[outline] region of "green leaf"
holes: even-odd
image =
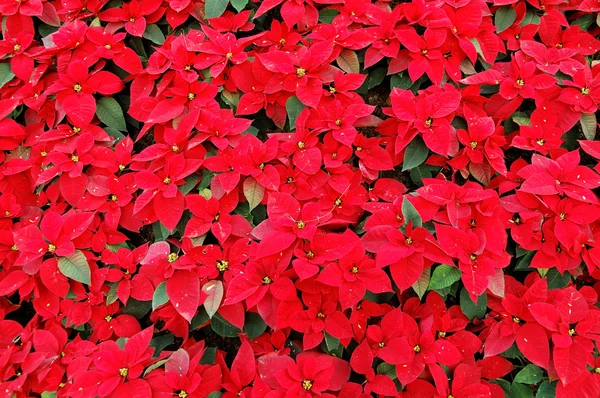
[[[422,219],[420,215],[416,209],[408,199],[404,196],[402,204],[402,213],[404,217],[404,222],[403,226],[406,227],[411,220],[413,228],[422,226]]]
[[[572,22],[571,26],[579,25],[579,28],[583,31],[587,31],[594,21],[595,19],[592,14],[586,14]]]
[[[211,322],[211,328],[219,335],[223,337],[237,337],[241,331],[230,323],[218,313],[213,315]]]
[[[429,151],[422,138],[417,135],[408,145],[405,151],[404,158],[402,166],[402,172],[416,167],[424,163],[427,158]]]
[[[431,267],[429,267],[424,269],[421,275],[418,280],[414,283],[412,287],[416,294],[418,295],[419,299],[423,299],[422,298],[427,290],[429,285],[431,274]]]
[[[556,396],[556,381],[553,385],[547,381],[543,381],[540,385],[536,393],[536,398],[555,398]]]
[[[286,108],[288,116],[289,123],[290,129],[296,129],[296,120],[298,116],[304,108],[304,106],[297,97],[294,96],[289,98],[286,102]]]
[[[589,114],[581,114],[580,121],[581,127],[585,137],[588,140],[595,140],[597,126],[596,117],[594,113]]]
[[[441,264],[435,268],[431,277],[429,285],[429,290],[436,290],[448,288],[454,283],[460,279],[461,275],[461,271],[456,268],[449,265]]]
[[[200,364],[205,365],[212,365],[215,363],[216,355],[216,347],[208,347],[202,357],[200,361]]]
[[[437,167],[431,166],[423,164],[410,170],[410,176],[411,180],[417,187],[423,186],[422,178],[429,178],[433,177],[434,171],[436,174],[438,170]]]
[[[525,16],[523,20],[520,24],[521,27],[531,24],[538,25],[540,24],[540,18],[536,13],[532,11],[528,11],[525,15]]]
[[[337,10],[333,9],[324,9],[319,12],[319,19],[318,17],[319,22],[326,24],[331,24],[333,20],[339,13]]]
[[[228,0],[207,0],[205,6],[205,16],[207,19],[220,17],[224,12],[229,2]]]
[[[551,289],[560,289],[567,286],[571,279],[571,275],[566,271],[562,276],[556,268],[553,268],[548,270],[547,274],[545,276],[547,280],[548,288]]]
[[[516,112],[512,117],[512,119],[517,125],[522,126],[531,126],[531,122],[529,117],[525,114],[520,112]]]
[[[85,256],[80,250],[76,250],[73,255],[59,258],[58,263],[58,267],[62,274],[73,280],[89,285],[90,283],[91,273],[89,265]]]
[[[381,84],[387,74],[387,67],[380,67],[370,72],[367,78],[367,85],[368,89],[371,89]]]
[[[510,393],[509,397],[520,398],[533,398],[533,391],[527,386],[523,384],[517,383],[513,383],[510,389]]]
[[[240,12],[245,8],[248,3],[248,0],[231,0],[230,2],[232,6],[236,9],[236,11]]]
[[[340,344],[340,340],[330,335],[329,333],[325,332],[324,335],[324,344],[321,346],[324,351],[333,356],[340,357],[343,355],[344,347]]]
[[[539,383],[542,379],[544,374],[543,370],[537,366],[533,364],[529,364],[523,368],[515,377],[514,382],[518,383],[527,384],[535,384]]]
[[[124,115],[120,105],[114,98],[108,97],[101,97],[97,102],[96,114],[101,121],[108,126],[121,131],[126,131],[126,125]]]
[[[151,341],[149,345],[150,347],[154,347],[155,349],[153,356],[156,357],[168,346],[172,344],[174,341],[174,337],[173,335],[169,333],[169,334],[162,335],[154,337]]]
[[[13,79],[15,75],[13,74],[9,63],[0,63],[0,88],[1,88],[7,83]]]
[[[41,398],[55,398],[56,396],[56,392],[46,392],[46,391],[41,394]]]
[[[111,127],[108,126],[103,129],[107,134],[115,139],[115,141],[113,145],[115,145],[125,138],[125,135],[121,133],[118,129]]]
[[[208,397],[206,398],[221,398],[223,394],[223,392],[217,391],[213,392],[212,392],[206,396]]]
[[[387,364],[389,363],[381,362],[377,367],[377,374],[382,374],[386,375],[392,379],[393,380],[397,379],[396,367],[395,365]]]
[[[195,330],[209,321],[209,318],[207,313],[203,306],[199,308],[198,313],[192,320],[190,328],[191,330]]]
[[[108,305],[112,304],[118,300],[118,295],[117,290],[119,283],[120,282],[115,282],[117,283],[112,283],[111,282],[109,291],[107,294],[106,304]]]
[[[152,301],[139,301],[135,299],[130,297],[128,300],[127,305],[122,309],[123,313],[134,316],[138,320],[144,317],[151,309],[152,305]]]
[[[154,310],[162,305],[166,304],[169,300],[168,293],[167,295],[166,288],[166,282],[161,282],[157,287],[153,295],[152,302],[152,308],[153,312]]]
[[[477,303],[473,302],[469,296],[467,289],[462,289],[460,295],[460,306],[463,313],[471,320],[475,318],[482,320],[487,312],[487,295],[485,292],[477,298]]]
[[[264,198],[265,194],[265,188],[256,181],[256,179],[250,176],[251,177],[247,177],[243,184],[243,191],[246,198],[248,202],[250,211],[257,207],[261,202]]]
[[[396,88],[398,88],[406,90],[410,89],[413,84],[413,83],[408,74],[406,73],[401,72],[401,73],[394,75],[391,76],[390,81],[390,87],[391,89]]]
[[[256,339],[264,333],[267,327],[266,323],[262,319],[259,314],[252,312],[247,312],[245,317],[244,330],[248,337],[252,340]]]
[[[164,365],[170,358],[165,358],[154,363],[149,366],[144,370],[143,377],[147,376],[148,374]]]
[[[155,241],[164,241],[170,236],[170,232],[160,221],[156,221],[153,225],[153,230]]]
[[[512,7],[507,6],[499,8],[496,12],[494,21],[497,29],[496,32],[498,34],[506,30],[515,22],[517,14],[515,10]]]

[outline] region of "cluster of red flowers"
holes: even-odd
[[[600,2],[596,0],[416,0],[400,3],[387,0],[126,0],[0,0],[0,364],[0,397],[310,398],[315,397],[588,397],[600,397],[600,243],[600,163],[600,141],[595,141],[600,93]]]

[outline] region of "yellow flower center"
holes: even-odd
[[[265,166],[264,162],[263,164],[262,162],[259,166],[259,167],[260,170],[264,170]]]
[[[521,320],[519,320],[521,319],[515,316],[514,318],[513,316],[513,322],[516,323],[520,323]]]
[[[332,94],[336,93],[336,89],[334,87],[330,87],[329,90],[331,94]]]
[[[108,50],[112,50],[110,49],[112,48],[110,44],[106,44],[104,47]]]
[[[128,373],[128,368],[120,368],[119,371],[120,376],[123,377],[127,377]]]
[[[171,263],[172,263],[178,260],[179,257],[178,256],[176,253],[170,253],[168,256],[168,262]]]
[[[405,240],[406,245],[410,245],[414,242],[413,241],[410,237]]]
[[[325,314],[324,314],[321,312],[320,311],[317,315],[318,318],[324,318],[326,317]]]
[[[313,387],[313,385],[312,381],[308,380],[309,379],[304,379],[302,382],[302,388],[308,391]]]
[[[115,201],[114,202],[118,201],[118,197],[117,196],[113,194],[112,196],[111,194],[111,201]]]
[[[230,52],[226,54],[226,59],[231,59],[233,56],[234,55]]]
[[[18,251],[18,247],[16,245],[12,245],[14,246],[11,246],[11,250],[14,251]]]
[[[192,101],[193,100],[195,99],[195,94],[190,92],[189,94],[188,92],[188,100]]]
[[[302,68],[297,68],[297,76],[300,77],[304,76],[306,74],[306,70]]]
[[[43,151],[39,154],[43,157],[46,157],[47,156],[47,152],[45,151]]]
[[[384,348],[385,347],[385,343],[383,342],[381,342],[378,344],[379,348]]]
[[[310,251],[306,253],[307,257],[307,258],[312,259],[314,257],[314,253],[311,251]]]
[[[56,246],[52,244],[49,244],[48,247],[48,252],[52,253],[55,252],[56,248]]]
[[[189,71],[191,70],[191,66],[190,65],[186,65],[184,68],[185,71]]]
[[[176,145],[175,145],[173,146],[172,147],[172,151],[174,152],[178,152],[180,148]]]
[[[444,331],[439,331],[438,333],[438,337],[441,338],[445,338],[446,336],[446,332]]]
[[[73,88],[75,92],[80,92],[82,90],[82,86],[78,83],[74,85]]]
[[[112,320],[112,316],[108,315],[105,317],[105,321],[108,322],[110,322]]]
[[[182,390],[178,395],[178,397],[182,398],[186,398],[188,395],[188,393],[186,391]]]
[[[351,271],[353,274],[357,274],[359,271],[359,269],[355,266],[353,266],[351,270]]]
[[[298,148],[302,149],[305,148],[305,143],[301,141],[297,143]]]
[[[268,276],[264,276],[266,277],[263,277],[262,282],[263,284],[267,285],[272,283],[272,279]]]
[[[517,81],[516,81],[519,86],[524,86],[525,83],[524,80],[519,78]]]
[[[570,329],[568,332],[569,336],[574,336],[576,333],[577,332],[573,329]]]
[[[335,125],[339,126],[343,123],[342,122],[340,119],[336,119],[334,123],[335,123]]]
[[[540,139],[536,140],[537,144],[541,146],[543,146],[545,144],[545,140],[543,139]]]
[[[471,254],[469,258],[470,258],[471,261],[475,261],[477,257],[475,254]]]
[[[303,229],[305,227],[305,223],[301,220],[296,223],[296,224],[298,228],[299,229]]]
[[[341,206],[343,202],[340,198],[337,198],[334,203],[336,207],[337,206]]]
[[[15,44],[13,48],[14,51],[19,51],[21,48],[22,47],[18,44]]]
[[[121,171],[125,170],[126,166],[121,164],[120,166],[119,164],[119,170]]]
[[[168,177],[166,177],[163,181],[164,184],[170,184],[171,182],[170,178]]]
[[[584,95],[588,95],[590,91],[589,92],[589,88],[585,87],[581,89],[581,93]]]
[[[413,348],[414,352],[418,353],[422,350],[421,349],[419,345],[415,345]]]
[[[472,149],[476,149],[478,145],[478,143],[474,141],[472,141],[470,142],[470,146]]]
[[[220,260],[222,261],[217,261],[217,269],[221,272],[223,272],[229,269],[229,262],[225,260]]]
[[[428,117],[425,122],[425,125],[429,127],[430,126],[432,125],[433,121],[434,120],[430,117]]]

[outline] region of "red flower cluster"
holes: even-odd
[[[600,97],[600,2],[592,0],[454,0],[374,1],[248,0],[0,0],[0,397],[308,398],[389,396],[411,398],[600,397],[600,243],[600,141],[595,141]]]

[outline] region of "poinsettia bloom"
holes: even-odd
[[[91,223],[93,218],[93,213],[71,213],[63,216],[53,211],[50,211],[45,214],[40,223],[39,227],[35,225],[29,225],[13,232],[16,246],[20,254],[16,263],[25,266],[25,270],[34,274],[38,270],[41,263],[41,258],[47,253],[60,257],[71,256],[75,251],[75,246],[73,240],[83,234]]]
[[[367,257],[363,246],[360,240],[355,237],[356,243],[353,249],[336,263],[332,263],[323,269],[318,278],[319,281],[332,286],[338,286],[340,290],[340,301],[343,308],[348,308],[357,304],[364,296],[367,290],[376,293],[382,293],[392,291],[390,282],[388,277],[382,269],[376,265],[374,260]]]
[[[286,91],[295,92],[299,100],[306,105],[315,108],[318,104],[322,95],[322,78],[320,74],[325,68],[325,62],[333,51],[333,43],[330,41],[322,41],[312,45],[311,47],[300,47],[295,54],[290,54],[280,51],[271,51],[267,53],[259,54],[258,57],[266,69],[274,73],[265,88],[265,93],[270,94],[284,90]]]
[[[428,148],[443,156],[448,156],[451,151],[451,140],[455,129],[450,124],[454,111],[456,111],[460,102],[460,93],[455,90],[439,91],[427,90],[417,97],[411,91],[394,88],[390,96],[392,103],[393,115],[403,121],[409,122],[416,130],[411,130],[403,137],[402,142],[396,142],[396,151],[403,149],[415,136],[419,132],[423,133],[423,138]]]
[[[96,111],[96,102],[92,94],[98,93],[104,95],[110,95],[119,92],[124,86],[121,80],[115,75],[109,72],[104,71],[100,71],[89,73],[88,68],[84,62],[80,60],[74,60],[69,63],[66,73],[59,73],[59,80],[56,80],[52,86],[47,89],[46,94],[57,93],[57,101],[67,115],[78,125],[86,125],[90,123],[93,118]]]
[[[126,30],[130,35],[141,37],[145,30],[148,22],[147,19],[152,23],[161,18],[159,14],[158,17],[151,15],[158,10],[162,3],[162,0],[145,0],[141,1],[133,0],[131,2],[122,4],[122,8],[118,7],[109,9],[100,13],[98,17],[102,20],[114,23],[123,22]]]
[[[584,166],[579,165],[580,158],[579,151],[573,151],[560,156],[554,160],[534,154],[532,158],[532,164],[527,166],[520,170],[518,174],[524,181],[520,189],[521,191],[539,195],[566,195],[574,199],[584,202],[597,203],[597,199],[591,190],[600,186],[600,176],[590,169]]]
[[[600,103],[600,73],[593,73],[589,67],[585,67],[573,74],[573,81],[567,80],[563,83],[568,86],[562,90],[559,99],[564,102],[572,106],[576,112],[589,113],[595,113]]]
[[[223,196],[220,200],[213,198],[207,199],[199,195],[190,195],[186,196],[186,200],[187,206],[194,216],[188,221],[184,234],[185,237],[197,237],[205,234],[210,230],[222,245],[232,233],[236,236],[246,236],[251,232],[252,228],[246,219],[239,215],[229,215],[238,204],[237,193]]]
[[[279,371],[275,375],[281,387],[286,392],[286,396],[305,397],[321,396],[325,391],[329,390],[335,378],[336,369],[331,358],[327,356],[321,356],[317,357],[308,352],[307,354],[298,356],[295,363],[290,364],[287,368]]]
[[[419,36],[415,29],[411,27],[404,27],[395,31],[395,33],[400,42],[406,49],[402,49],[394,59],[390,65],[390,73],[394,73],[408,69],[409,78],[414,82],[421,77],[425,72],[435,85],[441,84],[444,73],[443,54],[439,51],[439,47],[444,43],[447,37],[446,30],[429,28],[425,30],[423,37]]]
[[[563,133],[561,129],[556,126],[558,119],[557,115],[548,110],[537,109],[532,112],[530,121],[531,125],[524,125],[520,127],[519,135],[514,137],[511,145],[521,149],[532,150],[540,153],[546,155],[552,150],[559,148],[563,142],[561,138]]]
[[[433,376],[438,394],[436,397],[447,397],[447,396],[467,398],[468,397],[492,397],[491,392],[489,387],[481,383],[481,369],[475,366],[467,364],[459,364],[454,370],[454,376],[450,385],[446,374],[440,366],[436,365],[430,367],[430,371]]]

